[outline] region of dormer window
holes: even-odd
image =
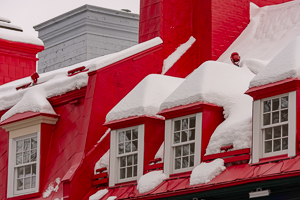
[[[280,96],[269,98],[262,101],[262,131],[263,137],[262,135],[263,140],[262,145],[263,143],[263,157],[266,157],[276,155],[283,154],[288,152],[288,113],[289,99],[287,94]]]
[[[186,169],[190,169],[194,167],[195,155],[194,157],[195,151],[195,141],[196,121],[196,117],[197,116],[193,115],[192,116],[188,116],[180,118],[174,119],[173,122],[172,147],[173,151],[173,170],[176,171],[185,171]]]

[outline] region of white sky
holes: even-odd
[[[37,37],[38,33],[32,27],[50,19],[71,10],[81,6],[87,4],[118,10],[124,9],[128,9],[135,13],[139,14],[139,10],[140,0],[0,0],[0,16],[10,19],[11,23],[18,26],[22,27],[24,32]]]

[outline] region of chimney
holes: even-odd
[[[22,78],[29,76],[36,71],[36,60],[37,62],[36,54],[44,49],[43,42],[37,38],[28,35],[24,33],[21,27],[11,24],[9,19],[4,18],[0,16],[0,77],[0,85],[9,82]]]
[[[139,15],[123,11],[114,10],[88,5],[84,5],[40,24],[35,26],[34,29],[39,32],[39,38],[45,43],[45,50],[39,54],[38,72],[41,73],[72,65],[81,62],[97,57],[123,50],[138,43],[138,37]]]

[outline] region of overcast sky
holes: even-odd
[[[22,27],[24,32],[36,36],[39,34],[31,27],[71,10],[81,6],[87,4],[118,10],[124,9],[128,9],[135,13],[139,14],[139,8],[140,0],[0,0],[0,16],[10,19],[12,24]]]

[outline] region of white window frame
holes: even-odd
[[[190,171],[195,167],[200,164],[201,160],[200,158],[201,156],[201,149],[202,127],[202,112],[194,114],[193,114],[166,120],[165,123],[165,142],[164,163],[164,172],[168,178],[169,177],[171,173],[172,174],[180,173]],[[192,167],[183,168],[175,170],[175,168],[174,164],[175,160],[174,153],[175,155],[175,149],[173,146],[173,129],[174,123],[175,121],[180,119],[193,117],[194,116],[196,117],[195,132],[195,139],[194,160],[194,166]],[[186,143],[184,143],[179,144],[182,145]]]
[[[16,137],[15,138],[13,134],[10,134],[11,138],[9,140],[9,152],[8,173],[8,178],[7,193],[8,199],[9,197],[13,197],[34,193],[39,192],[39,188],[40,170],[40,131],[37,131],[37,132],[24,135]],[[29,164],[27,165],[36,163],[36,183],[35,188],[25,189],[27,190],[17,191],[16,189],[17,185],[16,180],[16,169],[19,165],[16,165],[16,141],[23,139],[34,137],[35,135],[37,138],[37,158],[36,162],[27,163]]]
[[[253,134],[252,157],[252,163],[256,163],[259,162],[259,159],[264,158],[280,155],[288,154],[289,157],[296,155],[296,123],[296,91],[291,92],[266,98],[257,100],[253,102]],[[263,126],[263,101],[270,100],[282,97],[284,96],[288,96],[288,121],[283,123],[279,123],[273,124],[267,126]],[[264,142],[263,129],[269,127],[273,127],[282,125],[284,124],[288,124],[288,149],[274,152],[264,153]]]
[[[139,179],[143,174],[144,151],[144,131],[145,125],[143,124],[139,125],[120,129],[112,130],[110,136],[111,136],[110,145],[110,160],[109,181],[109,186],[113,186],[118,183],[122,183],[130,181],[139,180]],[[138,157],[137,166],[137,176],[128,178],[122,179],[119,178],[119,165],[120,167],[119,161],[119,157],[125,156],[126,155],[130,155],[130,153],[126,154],[118,155],[118,133],[122,131],[125,131],[130,129],[134,129],[135,128],[139,129],[138,130],[138,140],[137,159]]]

